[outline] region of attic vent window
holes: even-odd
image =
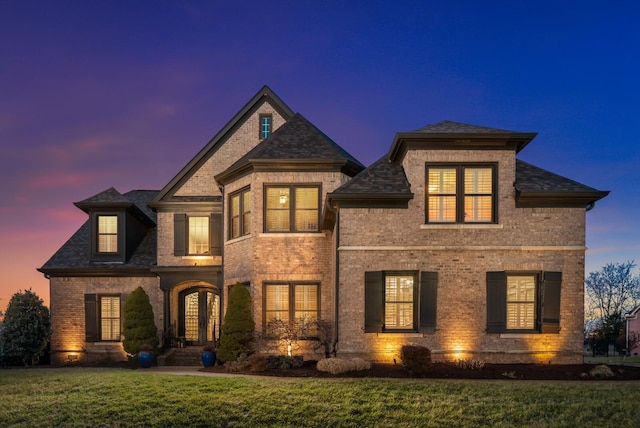
[[[272,129],[272,116],[270,115],[260,115],[259,119],[260,125],[260,129],[259,133],[260,139],[264,139],[270,136]]]

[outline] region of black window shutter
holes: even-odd
[[[505,272],[487,272],[486,276],[487,282],[486,286],[487,288],[487,320],[486,333],[501,333],[505,331],[506,327],[506,282],[507,277]]]
[[[436,327],[437,297],[437,290],[438,276],[437,272],[421,272],[420,285],[420,309],[419,313],[420,317],[419,323],[420,331],[424,333],[435,333]]]
[[[212,255],[217,256],[222,256],[222,214],[212,214],[210,217],[210,250]]]
[[[542,302],[542,318],[541,333],[559,333],[560,329],[560,300],[561,292],[562,272],[543,272],[543,286],[541,304]]]
[[[186,214],[174,214],[174,256],[183,256],[187,254],[186,249]]]
[[[382,332],[383,324],[383,306],[384,304],[383,299],[384,295],[383,272],[379,271],[372,272],[365,272],[365,333],[378,333]]]
[[[97,306],[98,296],[95,294],[85,294],[85,342],[98,342],[98,329],[97,331],[98,323],[97,315],[98,313]]]

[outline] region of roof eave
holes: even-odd
[[[591,209],[596,202],[609,194],[609,191],[602,191],[566,192],[534,191],[524,191],[516,189],[516,208],[542,207],[563,208],[586,208]]]

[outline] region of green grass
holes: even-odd
[[[54,369],[0,369],[0,424],[4,427],[77,426],[128,427],[132,426],[295,427],[392,427],[439,426],[473,427],[480,426],[505,427],[517,426],[556,427],[590,426],[607,427],[636,427],[640,418],[640,383],[581,382],[471,381],[364,379],[324,379],[180,376],[124,369],[74,368]]]

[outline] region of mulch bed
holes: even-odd
[[[413,376],[400,364],[372,364],[371,370],[356,371],[335,375],[317,370],[313,361],[309,361],[299,368],[270,370],[257,373],[243,373],[255,375],[288,377],[325,378],[410,378],[451,379],[491,379],[514,380],[547,380],[570,381],[583,381],[604,380],[608,381],[635,380],[640,380],[640,367],[626,366],[609,366],[615,376],[606,378],[596,378],[588,374],[596,365],[552,365],[530,364],[485,364],[481,370],[462,369],[451,363],[432,363],[430,372],[423,376]],[[225,373],[225,369],[222,365],[203,369],[201,371]]]

